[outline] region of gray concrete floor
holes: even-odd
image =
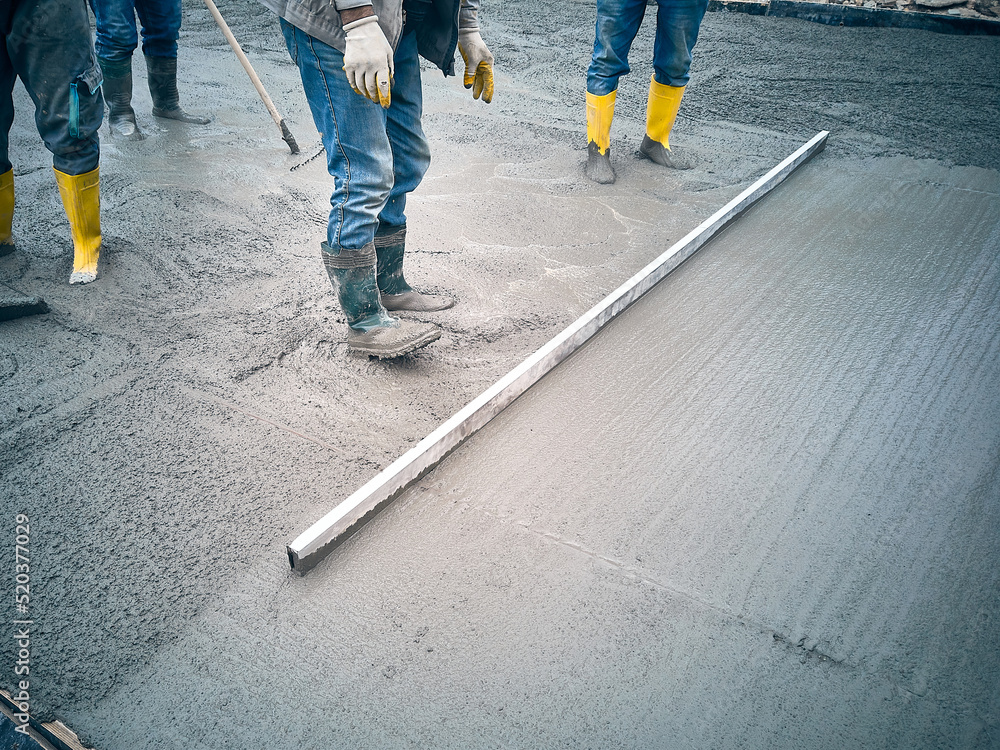
[[[583,179],[582,80],[592,33],[589,3],[496,2],[483,23],[498,60],[498,94],[490,108],[472,100],[458,82],[425,72],[426,125],[435,162],[409,205],[412,282],[457,294],[461,305],[439,317],[446,335],[425,353],[392,366],[345,357],[343,323],[317,257],[330,187],[320,159],[298,169],[203,6],[186,0],[180,74],[185,105],[216,117],[205,129],[155,122],[141,84],[135,99],[146,142],[102,142],[103,276],[86,289],[67,287],[70,245],[48,164],[20,88],[12,140],[18,196],[15,255],[0,260],[0,284],[48,299],[53,312],[0,327],[0,509],[33,517],[33,705],[42,719],[60,718],[100,750],[177,747],[652,746],[875,746],[991,746],[997,735],[995,623],[996,435],[996,224],[1000,40],[829,26],[713,13],[706,20],[675,141],[699,157],[698,169],[672,175],[636,158],[650,65],[639,56],[621,89],[613,136],[618,185],[596,186]],[[756,245],[731,232],[661,288],[665,319],[639,309],[601,339],[629,356],[601,357],[598,342],[565,366],[566,385],[533,395],[449,462],[306,580],[289,576],[282,545],[819,129],[834,131],[828,150],[801,177],[814,204],[782,210]],[[248,0],[220,4],[309,156],[317,137],[273,20]],[[652,48],[648,23],[635,49]],[[602,434],[612,455],[591,452]],[[940,60],[953,76],[942,90]]]
[[[995,747],[998,740],[1000,473],[1000,182],[994,172],[933,167],[904,159],[846,162],[820,157],[644,298],[304,579],[290,577],[277,560],[260,561],[112,696],[74,719],[112,747],[299,748],[354,747],[699,747]],[[208,722],[181,720],[194,702]]]

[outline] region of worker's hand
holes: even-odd
[[[344,25],[346,36],[346,44],[344,56],[344,68],[349,83],[355,91],[387,109],[390,105],[391,98],[390,85],[394,70],[393,65],[393,51],[378,23],[378,16],[371,15]]]
[[[473,88],[473,96],[476,100],[481,97],[483,102],[490,103],[493,97],[494,87],[493,69],[494,57],[484,42],[478,29],[460,29],[458,45],[466,67],[463,80],[465,88]]]

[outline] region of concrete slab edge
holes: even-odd
[[[828,131],[821,131],[654,260],[567,328],[555,337],[306,530],[285,548],[293,571],[302,574],[313,567],[408,487],[419,479],[557,365],[579,348],[599,330],[655,285],[743,212],[778,185],[797,168],[825,147]]]
[[[764,2],[753,0],[710,0],[709,12],[736,12],[754,15],[796,18],[826,25],[918,29],[951,34],[974,35],[1000,35],[1000,20],[934,13],[859,7],[834,3],[805,2],[798,0],[771,0]]]
[[[25,733],[18,732],[24,739],[21,743],[22,750],[33,750],[37,748],[44,750],[94,750],[83,746],[76,734],[59,721],[41,723],[33,717],[29,717],[27,723],[27,729]],[[0,713],[15,726],[21,726],[25,723],[19,717],[23,716],[20,706],[16,703],[11,695],[4,690],[0,690]]]

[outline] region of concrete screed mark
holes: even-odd
[[[605,325],[648,291],[742,213],[776,187],[796,169],[824,148],[829,132],[821,131],[602,301],[424,439],[413,448],[327,514],[288,545],[286,550],[291,568],[301,574],[313,567],[384,508],[405,489],[429,472],[450,453],[592,337]]]

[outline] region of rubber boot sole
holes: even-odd
[[[661,143],[654,141],[645,135],[639,149],[641,155],[662,166],[673,169],[686,170],[694,167],[694,161],[688,156],[674,152],[665,148]]]
[[[349,350],[355,353],[383,359],[397,358],[421,348],[439,339],[442,334],[441,329],[434,325],[401,320],[398,327],[379,327],[366,332],[355,331],[349,328],[348,341]]]

